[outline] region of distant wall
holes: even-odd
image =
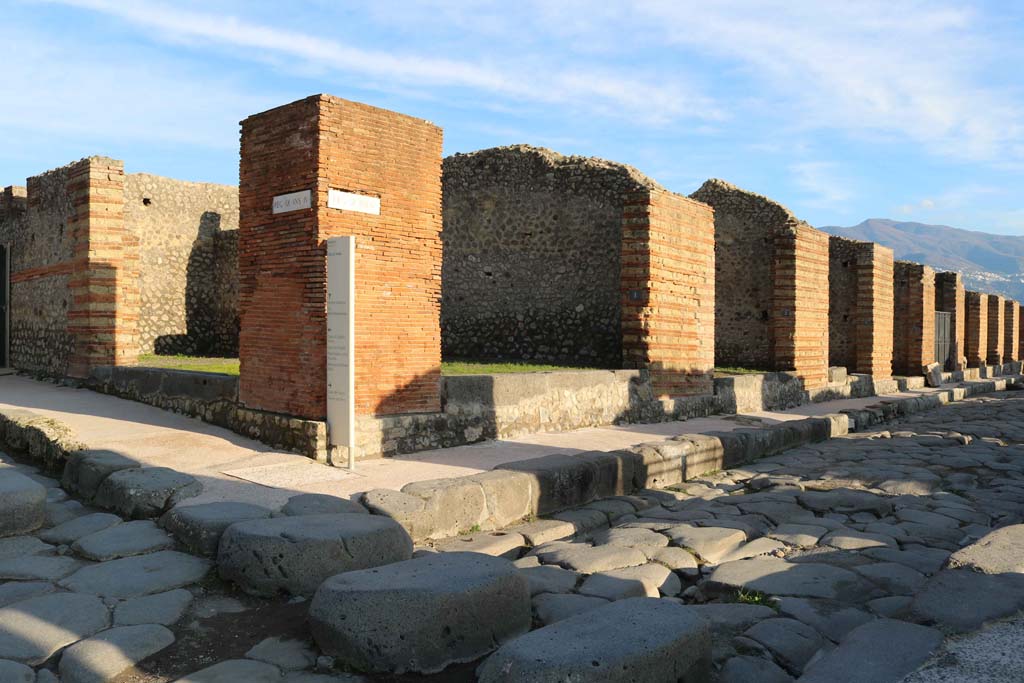
[[[968,368],[977,368],[987,365],[988,349],[988,319],[988,294],[966,290],[965,297],[966,305],[965,350],[966,360]]]
[[[140,292],[142,304],[139,318],[140,353],[236,356],[238,352],[239,316],[238,311],[238,191],[236,187],[183,181],[141,173],[125,176],[125,225],[138,236],[140,253]]]

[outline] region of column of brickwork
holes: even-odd
[[[1007,299],[1004,303],[1004,334],[1003,363],[1013,362],[1021,359],[1019,354],[1020,336],[1020,306],[1016,301]]]
[[[326,238],[353,234],[356,238],[355,275],[355,407],[359,415],[439,411],[440,353],[439,308],[441,253],[441,130],[426,121],[325,95],[318,95],[250,117],[242,122],[239,249],[241,324],[240,347],[241,368],[240,399],[249,407],[317,419],[326,415]],[[331,189],[380,201],[379,213],[327,207]],[[311,191],[311,208],[273,214],[272,207],[275,195]]]
[[[857,301],[855,326],[856,360],[854,372],[867,374],[880,378],[888,378],[892,375],[893,355],[893,313],[894,305],[893,282],[894,254],[891,249],[872,243],[865,243],[857,252]]]
[[[966,305],[965,330],[965,351],[967,367],[976,368],[986,365],[988,352],[988,295],[983,293],[966,291],[965,295]]]
[[[1017,360],[1024,360],[1024,306],[1018,305],[1018,349]]]
[[[929,266],[897,260],[894,265],[894,321],[893,325],[894,347],[894,373],[909,376],[922,374],[924,366],[934,362],[935,288],[934,272]]]
[[[794,370],[802,378],[807,389],[812,390],[823,387],[828,382],[829,296],[829,236],[801,223],[791,225],[777,231],[774,237],[774,256],[772,264],[773,290],[773,313],[770,330],[772,351],[776,370]]]
[[[944,272],[935,274],[936,288],[936,310],[951,313],[950,330],[950,348],[951,370],[959,371],[967,367],[965,354],[966,308],[965,290],[961,274],[954,272]]]
[[[986,364],[991,365],[1001,365],[1003,361],[1005,334],[1004,328],[1005,312],[1005,298],[998,295],[988,294],[988,334],[986,352]]]
[[[715,288],[714,214],[709,206],[663,190],[653,189],[629,195],[624,205],[621,270],[623,359],[625,367],[649,368],[653,387],[660,398],[713,393]]]
[[[123,162],[103,157],[91,157],[72,165],[68,170],[67,191],[74,209],[68,226],[75,243],[72,272],[69,282],[71,293],[71,309],[68,313],[68,331],[76,340],[68,372],[72,377],[84,377],[96,366],[131,364],[137,358],[138,340],[137,327],[140,298],[138,287],[138,239],[124,225],[124,179]]]

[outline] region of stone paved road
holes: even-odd
[[[997,396],[974,398],[904,420],[899,425],[797,449],[667,491],[603,501],[574,517],[593,528],[577,540],[549,542],[523,553],[513,544],[508,550],[531,585],[534,625],[540,627],[621,599],[647,595],[689,604],[713,625],[714,676],[721,681],[898,681],[939,652],[931,671],[952,672],[950,656],[970,662],[971,675],[985,681],[985,657],[976,657],[970,634],[990,623],[1019,614],[1024,600],[1024,393],[1010,392]],[[47,487],[47,524],[32,534],[0,539],[0,680],[145,682],[234,680],[317,683],[364,680],[335,670],[310,641],[304,601],[250,599],[214,578],[207,561],[184,552],[150,522],[129,522],[70,501],[56,483],[24,465],[9,462]],[[436,680],[473,680],[474,663],[443,672]],[[1008,628],[995,643],[1013,641],[1020,628]]]

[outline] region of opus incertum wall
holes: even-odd
[[[891,376],[893,355],[893,251],[878,244],[829,236],[829,365],[845,367],[849,372],[867,374],[883,379]]]

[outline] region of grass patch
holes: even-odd
[[[777,606],[772,598],[760,591],[750,590],[743,588],[737,590],[735,598],[735,602],[744,604],[759,605],[768,607],[777,611]]]
[[[565,366],[542,364],[535,364],[520,362],[484,362],[462,361],[444,361],[442,365],[442,374],[447,376],[462,375],[495,374],[585,370],[601,369],[590,367]]]
[[[731,367],[727,366],[719,367],[715,366],[714,370],[715,376],[743,375],[750,374],[763,374],[771,371],[759,369],[738,367]]]
[[[137,365],[141,367],[146,367],[214,373],[239,376],[239,359],[233,358],[199,357],[180,355],[164,355],[146,354],[140,356]]]

